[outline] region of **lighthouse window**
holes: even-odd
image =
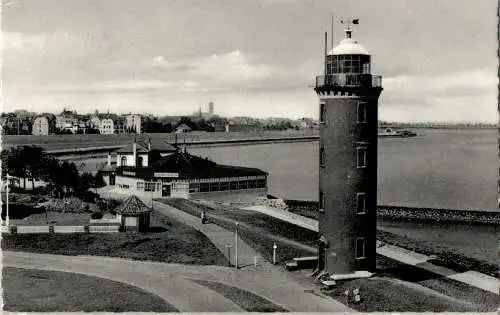
[[[324,212],[325,200],[325,195],[321,190],[319,193],[319,210],[320,212]]]
[[[357,215],[358,214],[365,214],[366,212],[366,204],[367,194],[365,193],[357,193],[356,208]]]
[[[320,103],[320,123],[324,123],[325,121],[326,116],[325,103]]]
[[[357,112],[357,122],[360,123],[365,123],[366,121],[366,108],[367,106],[366,102],[360,102],[358,103]]]
[[[363,63],[363,74],[369,74],[370,72],[370,63]]]
[[[319,157],[319,163],[321,167],[324,167],[325,165],[325,149],[322,145],[320,148]]]
[[[356,259],[361,259],[365,258],[365,238],[357,238],[356,241]]]
[[[360,168],[366,168],[367,166],[367,148],[365,147],[358,147],[357,150],[357,167]]]

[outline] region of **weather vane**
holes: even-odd
[[[359,19],[357,18],[353,19],[348,19],[347,21],[341,20],[341,24],[347,23],[348,27],[349,30],[350,28],[351,23],[355,25],[359,24]]]
[[[357,18],[351,20],[349,19],[346,21],[345,22],[347,23],[347,27],[346,34],[347,38],[351,38],[351,35],[352,31],[350,27],[351,23],[354,25],[360,24],[359,23],[359,19]],[[344,20],[341,20],[341,24],[344,24]]]

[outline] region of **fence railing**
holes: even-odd
[[[331,86],[361,87],[382,87],[382,77],[378,75],[366,74],[353,74],[337,73],[339,74],[322,75],[316,77],[316,87]]]
[[[71,226],[55,226],[49,225],[43,226],[2,226],[0,230],[2,233],[17,234],[37,234],[60,233],[113,233],[120,232],[121,225],[117,224],[112,225],[93,225]]]
[[[84,233],[85,231],[85,227],[83,226],[54,226],[53,229],[54,233]]]

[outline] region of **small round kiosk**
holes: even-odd
[[[132,195],[125,200],[123,204],[119,205],[115,210],[118,216],[121,220],[124,231],[132,231],[145,232],[149,230],[150,226],[150,218],[151,208],[147,206],[144,202],[134,195]]]

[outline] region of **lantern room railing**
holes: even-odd
[[[382,87],[382,77],[378,75],[366,74],[355,74],[337,73],[339,74],[334,74],[318,76],[316,78],[316,88],[320,87],[329,86],[335,86],[358,87]]]

